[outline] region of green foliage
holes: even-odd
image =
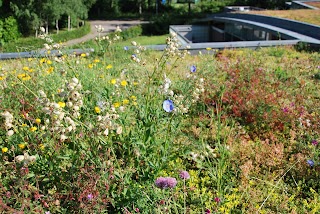
[[[26,37],[28,38],[20,38],[13,42],[7,43],[3,45],[0,49],[3,52],[17,52],[32,51],[43,48],[44,43],[46,43],[43,39],[30,37]],[[85,25],[79,28],[76,28],[70,31],[63,30],[58,34],[53,34],[51,35],[54,40],[58,42],[64,42],[73,39],[81,37],[89,33],[90,31],[90,26],[89,24],[85,22]]]
[[[0,19],[0,44],[4,45],[3,44],[17,40],[20,36],[19,30],[18,29],[18,25],[17,21],[14,17],[10,16],[1,21]]]

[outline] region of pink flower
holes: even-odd
[[[190,178],[190,174],[186,171],[180,171],[180,175],[179,173],[180,178],[186,180]]]

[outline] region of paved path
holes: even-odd
[[[95,26],[97,25],[101,25],[104,29],[104,30],[101,34],[101,35],[105,35],[115,30],[118,25],[122,31],[123,30],[133,26],[145,23],[149,23],[145,21],[135,20],[92,20],[94,21],[89,21],[91,28],[91,32],[85,36],[83,37],[67,41],[68,42],[62,43],[66,46],[69,46],[87,41],[95,38],[98,36],[98,32],[96,30]]]

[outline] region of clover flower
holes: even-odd
[[[170,100],[165,100],[163,103],[163,108],[167,113],[168,111],[168,113],[173,111],[174,110],[174,106],[172,101]]]
[[[160,177],[156,179],[155,184],[158,188],[163,189],[170,188],[174,188],[177,184],[177,180],[175,178],[169,177]]]
[[[186,171],[180,171],[179,175],[181,179],[182,179],[186,180],[190,178],[190,174]]]

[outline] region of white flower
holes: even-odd
[[[69,138],[67,136],[62,134],[60,137],[61,142],[62,141],[64,141]]]
[[[7,137],[8,135],[9,137],[13,135],[14,133],[14,131],[13,130],[9,130],[7,133]]]
[[[130,43],[134,46],[136,46],[138,44],[134,41],[133,41]]]
[[[40,32],[45,33],[45,28],[44,27],[40,27]]]
[[[119,126],[116,131],[116,132],[119,136],[122,132],[122,128],[123,127]]]
[[[15,161],[18,162],[22,162],[24,159],[24,155],[19,155],[15,157]]]
[[[109,129],[107,128],[108,129],[104,129],[106,130],[102,133],[106,136],[108,136],[109,132]]]

